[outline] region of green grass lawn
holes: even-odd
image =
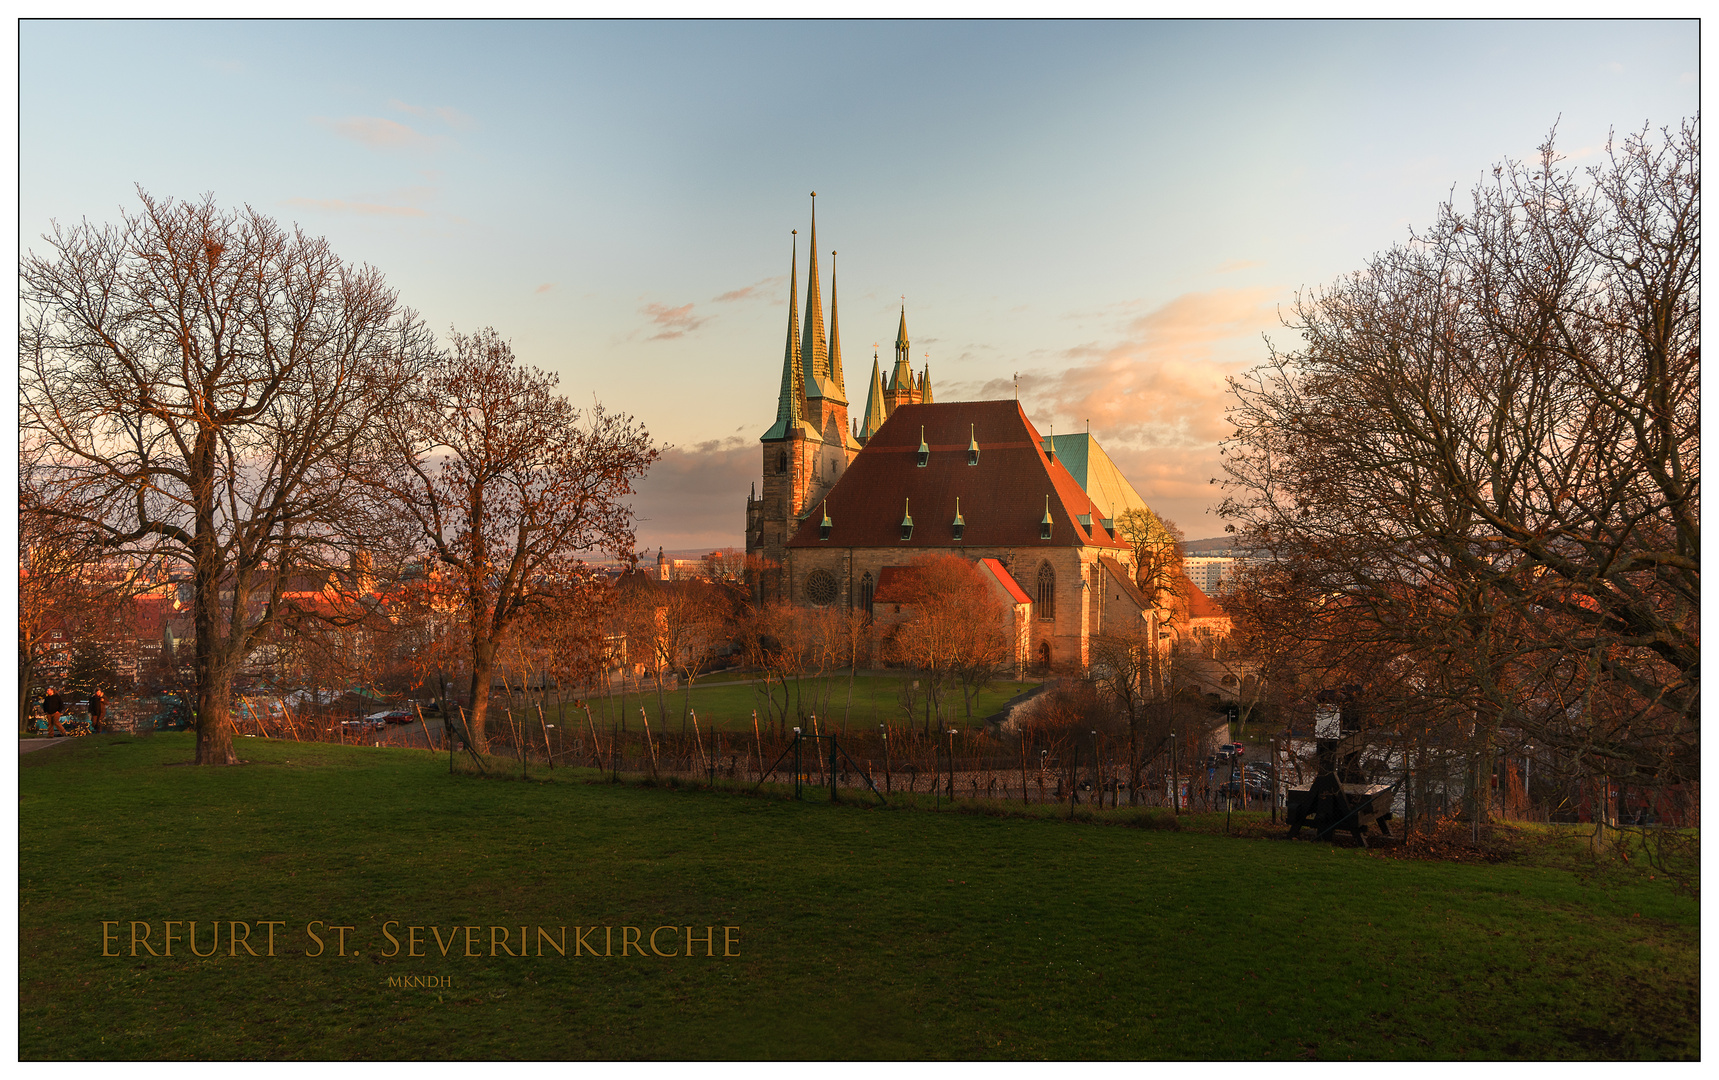
[[[609,783],[528,783],[448,775],[446,757],[411,751],[241,740],[242,768],[189,768],[190,735],[82,738],[20,759],[20,1057],[25,1058],[1240,1058],[1244,1059],[1697,1057],[1698,1053],[1698,903],[1640,875],[1579,875],[1557,868],[1397,861],[1328,845],[1030,819]],[[735,958],[669,956],[489,957],[490,926],[611,927],[677,927],[738,926]],[[168,920],[194,920],[205,952],[211,920],[252,922],[278,919],[277,956],[191,956],[182,936],[173,956],[129,956],[129,922],[150,921],[156,946]],[[383,923],[477,928],[479,956],[384,957]],[[346,955],[305,956],[310,922],[349,926]],[[446,989],[389,988],[390,977],[452,979]],[[103,920],[116,922],[121,956],[103,957]],[[659,936],[664,951],[680,951],[681,930]]]
[[[899,698],[903,675],[895,673],[860,673],[853,681],[851,707],[848,702],[848,676],[802,680],[799,686],[789,683],[790,700],[803,703],[806,714],[818,713],[820,725],[831,723],[839,730],[844,721],[852,728],[875,731],[877,724],[903,725],[907,720]],[[759,687],[727,679],[708,683],[699,679],[687,696],[703,730],[751,731],[753,709],[757,709],[761,722],[766,716]],[[953,724],[958,727],[978,726],[984,717],[997,711],[1006,700],[1038,684],[1037,680],[1024,682],[998,682],[980,693],[970,719],[957,691],[945,699],[944,708],[954,707]],[[631,727],[638,728],[638,709],[644,706],[653,726],[659,723],[658,700],[653,688],[641,693],[628,693],[625,706]],[[682,715],[683,694],[678,691],[664,692],[670,728],[678,733]],[[565,722],[584,724],[583,713],[564,708]],[[606,702],[612,718],[619,711],[621,698],[617,694]],[[810,702],[822,700],[825,686],[829,689],[828,709],[815,709]],[[604,704],[591,702],[593,714],[600,719]],[[914,715],[913,724],[924,724],[923,706]],[[779,684],[773,689],[779,702],[783,691]]]

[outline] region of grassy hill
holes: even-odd
[[[1376,859],[1369,852],[1260,839],[1051,820],[800,802],[763,795],[579,782],[564,771],[550,785],[448,775],[446,758],[421,752],[242,740],[250,764],[230,769],[194,769],[188,735],[80,739],[21,758],[19,1053],[23,1058],[1593,1058],[1698,1056],[1698,904],[1636,874],[1577,875],[1562,869]],[[491,942],[499,928],[595,927],[586,944],[619,952],[628,926],[677,955],[504,955]],[[131,955],[131,922],[148,923],[157,950],[167,922],[194,920],[198,952],[210,952],[210,921],[222,921],[213,955],[194,956],[183,924],[172,956]],[[265,920],[276,927],[276,956],[250,956],[233,942],[230,922],[264,953]],[[383,955],[410,925],[420,930],[426,958]],[[686,926],[697,927],[692,957],[681,955]],[[346,924],[345,956],[336,955],[334,926]]]

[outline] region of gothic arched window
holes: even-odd
[[[1037,573],[1037,598],[1038,618],[1042,621],[1055,621],[1055,576],[1054,571],[1048,562],[1042,562]]]
[[[860,608],[868,619],[872,618],[875,587],[875,582],[869,570],[863,575],[859,585],[858,599]]]
[[[778,473],[786,473],[788,470],[788,456],[785,450],[780,452],[778,460]]]

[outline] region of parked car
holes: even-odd
[[[1240,797],[1244,792],[1247,799],[1262,799],[1270,797],[1270,789],[1268,785],[1238,779],[1227,781],[1218,788],[1219,793],[1233,798]]]
[[[386,725],[384,721],[368,717],[343,721],[341,725],[344,730],[349,733],[364,734],[371,731],[381,731]]]
[[[414,716],[409,712],[402,710],[397,709],[378,712],[368,715],[364,719],[375,722],[389,724],[404,724],[412,722]]]
[[[1219,756],[1226,758],[1235,757],[1239,757],[1244,755],[1244,745],[1238,742],[1233,742],[1220,745],[1218,749]]]

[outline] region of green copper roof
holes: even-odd
[[[818,264],[814,201],[812,214],[808,285],[805,304],[806,320],[802,329],[800,344],[800,364],[805,397],[826,397],[829,374],[829,354],[821,303],[821,293]]]
[[[1114,519],[1130,508],[1151,511],[1139,494],[1097,442],[1087,433],[1050,436],[1057,458],[1092,500],[1101,517]]]
[[[931,378],[929,372],[929,362],[927,361],[921,377],[920,387],[921,391],[921,403],[929,404],[934,402]]]
[[[785,438],[790,430],[798,426],[801,419],[801,399],[799,370],[795,355],[795,348],[799,334],[799,325],[796,295],[797,289],[797,232],[791,257],[790,305],[783,371],[776,420],[761,438],[761,441]]]
[[[859,436],[862,440],[870,438],[882,425],[885,419],[882,385],[878,360],[874,354],[874,364]]]
[[[908,341],[905,326],[905,310],[903,305],[900,326],[896,343],[895,363],[888,384],[889,389],[899,394],[907,390],[917,389],[917,383],[911,370]]]
[[[840,351],[835,262],[836,253],[832,250],[832,278],[828,375],[829,383],[824,389],[824,399],[844,405],[848,404],[845,394],[845,382]]]

